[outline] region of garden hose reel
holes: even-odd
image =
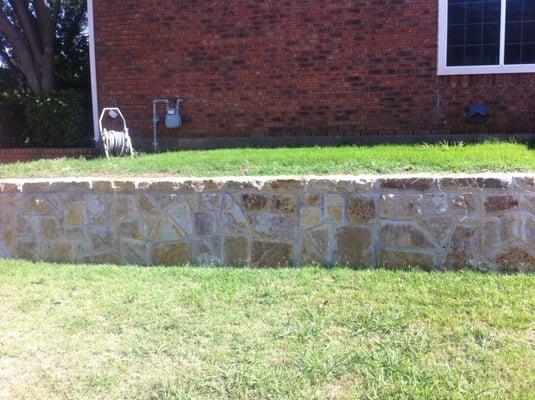
[[[135,154],[125,119],[119,108],[115,107],[111,108],[104,108],[101,113],[99,120],[99,127],[103,150],[107,158],[111,156],[119,156],[130,155],[132,158]],[[103,127],[103,121],[106,115],[113,119],[121,118],[123,125],[123,130],[109,130]]]

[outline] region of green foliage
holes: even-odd
[[[0,262],[0,290],[3,311],[0,315],[0,359],[2,364],[0,386],[6,398],[65,399],[308,399],[426,400],[533,399],[535,388],[535,275],[499,275],[474,273],[431,273],[399,271],[301,268],[297,269],[171,268],[151,268],[55,265],[6,260]]]
[[[76,147],[89,145],[90,137],[90,128],[91,124],[89,111],[89,107],[87,103],[85,93],[77,90],[69,89],[45,95],[32,97],[28,99],[25,110],[30,145],[41,147]]]
[[[467,144],[463,146],[421,145],[393,145],[259,149],[249,148],[200,151],[184,151],[155,154],[143,154],[135,158],[93,159],[89,160],[66,158],[5,165],[0,166],[0,176],[7,177],[91,176],[138,176],[142,175],[167,176],[244,176],[267,175],[306,175],[420,173],[462,172],[466,173],[535,171],[535,144],[500,142],[499,141],[476,144]]]

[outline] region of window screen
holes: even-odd
[[[535,0],[507,0],[506,5],[506,24],[505,47],[505,64],[528,64],[535,63]]]
[[[500,34],[501,12],[501,0],[448,0],[447,66],[466,66],[489,65],[498,65],[500,58]],[[535,0],[525,0],[529,2],[535,4]]]

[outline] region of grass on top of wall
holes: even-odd
[[[54,160],[45,160],[0,166],[0,178],[82,176],[183,176],[194,177],[260,175],[299,175],[358,174],[369,173],[373,174],[427,172],[461,172],[472,173],[492,171],[500,172],[535,171],[535,146],[526,144],[507,142],[489,142],[478,144],[438,144],[319,147],[261,149],[251,148],[201,151],[185,151],[156,154],[144,154],[134,159],[126,158],[107,160],[102,158],[91,160],[65,158]]]
[[[0,266],[0,397],[12,399],[100,399],[524,399],[532,399],[535,392],[535,275],[510,276],[475,273],[434,273],[375,270],[323,269],[314,268],[271,270],[196,268],[151,268],[34,264],[17,261],[1,261]]]

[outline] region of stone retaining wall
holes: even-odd
[[[282,178],[108,180],[104,179],[60,180],[0,181],[0,256],[57,262],[167,265],[187,263],[239,266],[294,266],[311,264],[398,268],[411,265],[429,269],[460,269],[465,267],[495,271],[535,271],[535,175],[494,175],[475,176],[405,176]]]

